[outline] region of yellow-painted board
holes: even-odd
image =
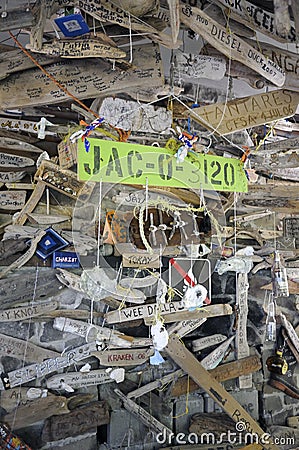
[[[183,162],[178,163],[172,151],[168,149],[135,144],[88,138],[90,145],[89,153],[85,151],[84,142],[78,141],[78,178],[82,181],[100,181],[114,183],[145,185],[148,180],[148,186],[165,187],[163,186],[192,189],[204,189],[222,191],[247,192],[247,179],[241,161],[237,159],[203,154],[189,153]]]

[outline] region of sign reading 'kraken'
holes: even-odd
[[[86,152],[83,142],[79,141],[78,148],[78,176],[81,181],[100,181],[114,183],[141,184],[145,185],[148,180],[148,185],[199,189],[200,187],[211,190],[243,192],[247,192],[247,180],[240,161],[236,159],[210,155],[190,153],[182,163],[178,163],[172,151],[165,148],[156,148],[148,146],[102,140],[90,138],[90,152]]]

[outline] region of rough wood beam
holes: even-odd
[[[35,25],[36,20],[32,12],[22,9],[24,10],[19,10],[7,11],[7,17],[0,17],[0,28],[1,32],[23,28],[29,28]]]
[[[274,20],[277,31],[281,36],[286,37],[287,37],[289,32],[291,28],[291,24],[288,5],[290,1],[286,0],[273,0],[274,8]]]

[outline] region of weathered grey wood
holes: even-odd
[[[169,335],[173,333],[177,335],[181,338],[193,331],[203,324],[207,319],[205,318],[198,318],[200,319],[196,319],[184,320],[176,323],[167,328],[168,333]]]
[[[202,78],[207,78],[213,80],[222,80],[226,72],[226,62],[224,57],[219,57],[203,55],[190,55],[190,53],[185,53],[179,52],[175,57],[175,68],[181,78],[187,81],[191,80],[189,79],[196,80]]]
[[[26,405],[21,405],[17,407],[16,411],[12,411],[11,413],[5,415],[5,422],[7,423],[15,429],[17,429],[29,426],[37,422],[42,421],[53,415],[67,414],[69,411],[67,398],[62,396],[56,396],[52,394],[48,394],[48,396],[44,398],[40,398],[30,402]]]
[[[296,36],[296,41],[298,44],[299,40],[299,5],[297,1],[295,0],[291,0],[291,6],[293,14],[295,24]]]
[[[0,121],[1,133],[13,134],[14,138],[7,136],[0,136],[0,147],[12,152],[16,151],[20,151],[26,154],[26,152],[34,154],[37,158],[42,152],[42,150],[35,146],[25,141],[21,139],[17,139],[16,133],[10,133],[2,130],[3,128],[14,131],[26,131],[32,133],[37,133],[36,122],[29,121],[20,119],[20,120],[8,118],[1,118]]]
[[[61,416],[53,416],[46,420],[42,432],[42,441],[46,443],[63,439],[66,439],[67,437],[80,435],[86,433],[91,430],[94,430],[101,425],[108,424],[110,420],[109,413],[109,408],[107,403],[103,401],[93,402],[75,409],[68,414]]]
[[[172,39],[174,43],[174,45],[177,41],[180,29],[180,7],[179,0],[167,0],[168,5],[169,9],[170,24],[171,28],[171,33]]]
[[[25,203],[26,197],[27,192],[23,190],[17,191],[10,191],[6,190],[8,191],[0,191],[0,209],[3,210],[21,210]]]
[[[9,308],[15,305],[20,305],[24,303],[27,305],[32,301],[32,293],[35,292],[35,301],[43,300],[46,298],[57,294],[61,288],[61,285],[57,279],[55,273],[52,268],[35,266],[36,267],[24,267],[20,269],[16,269],[12,274],[7,274],[7,277],[0,280],[1,303],[0,304],[2,309]]]
[[[117,59],[126,57],[126,53],[122,50],[103,42],[102,40],[94,36],[92,37],[87,37],[72,39],[55,39],[51,42],[43,43],[41,49],[35,49],[28,46],[26,47],[35,52],[45,54],[53,57],[70,58],[108,58]]]
[[[287,0],[273,0],[274,10],[274,24],[278,34],[283,37],[286,38],[288,35],[290,31],[291,27],[291,23],[289,11],[289,1]]]
[[[208,15],[199,9],[187,6],[181,6],[181,21],[186,25],[205,39],[218,50],[229,58],[234,59],[249,67],[277,86],[282,87],[285,81],[285,75],[282,69],[270,60],[266,60],[260,52],[256,51],[243,40],[234,35],[208,16]]]
[[[8,273],[13,270],[22,267],[25,263],[31,259],[35,252],[38,244],[42,237],[46,234],[45,230],[40,230],[35,237],[31,240],[30,247],[28,250],[15,261],[7,267],[3,269],[0,272],[0,278],[2,278],[8,274],[6,273]]]
[[[291,22],[291,29],[289,35],[286,37],[279,35],[278,31],[275,27],[274,18],[274,14],[265,10],[259,5],[254,4],[246,0],[242,0],[242,2],[236,2],[232,1],[228,5],[227,0],[215,0],[220,4],[226,7],[227,15],[242,23],[255,31],[259,31],[264,34],[269,36],[276,40],[284,42],[295,42],[296,38],[296,34],[294,24]]]
[[[57,352],[47,349],[38,346],[30,342],[19,339],[9,336],[0,333],[0,355],[6,355],[11,356],[27,362],[33,362],[35,361],[41,363],[44,359],[49,358],[54,358],[60,355]]]
[[[1,32],[12,30],[23,28],[29,28],[35,25],[35,18],[31,11],[27,11],[26,9],[19,9],[14,9],[9,11],[6,17],[1,17]]]
[[[123,265],[125,267],[134,267],[138,268],[142,267],[153,268],[159,268],[160,266],[160,255],[154,253],[152,254],[148,252],[136,252],[132,253],[122,253]]]
[[[243,421],[246,425],[247,432],[256,433],[260,436],[264,435],[264,431],[262,429],[237,401],[223,388],[221,384],[216,381],[214,377],[209,374],[209,372],[204,369],[200,363],[188,349],[180,342],[178,337],[171,335],[168,344],[165,350],[167,353],[182,369],[186,371],[193,380],[200,385],[213,400],[218,403],[221,408],[236,422]],[[279,450],[276,445],[263,444],[265,445],[256,444],[256,449],[261,450],[264,448],[267,450]]]
[[[10,309],[0,310],[0,322],[10,322],[19,321],[35,317],[54,310],[58,307],[58,303],[54,301],[44,301],[46,302],[31,304],[30,306],[26,306],[15,308]]]
[[[17,217],[14,221],[15,226],[16,225],[24,225],[27,219],[27,214],[32,212],[35,208],[40,200],[44,192],[46,185],[42,181],[38,181],[36,184],[34,189],[30,197],[22,209],[19,213]]]
[[[179,369],[174,372],[168,375],[166,375],[158,379],[132,391],[127,394],[127,398],[137,398],[144,395],[145,394],[154,390],[154,389],[161,388],[165,385],[172,381],[174,381],[178,378],[182,376],[185,372],[181,369]]]
[[[133,366],[140,365],[146,362],[154,353],[154,349],[142,348],[136,349],[123,349],[113,350],[107,349],[101,352],[92,352],[92,356],[94,356],[99,360],[101,365],[110,367],[117,366]]]
[[[261,362],[259,357],[255,356],[251,356],[246,358],[233,362],[220,365],[214,369],[210,370],[209,372],[216,380],[220,382],[236,378],[242,375],[245,375],[249,373],[252,373],[261,369]],[[186,376],[177,380],[174,384],[171,391],[171,396],[176,396],[185,395],[187,391],[188,387],[188,379]],[[189,382],[189,388],[190,392],[192,392],[199,389],[199,385],[191,379]]]
[[[148,427],[154,431],[159,433],[164,431],[167,437],[171,432],[172,434],[171,430],[156,419],[139,405],[138,405],[133,401],[126,396],[118,389],[114,389],[114,391],[121,399],[125,408],[131,413],[135,415],[139,419]]]
[[[29,183],[9,182],[4,184],[7,189],[21,189],[30,190],[34,190],[34,185],[33,183]]]
[[[299,97],[299,93],[286,90],[278,90],[265,93],[229,101],[224,106],[224,103],[218,103],[207,106],[197,107],[185,113],[185,116],[189,116],[205,127],[213,130],[218,134],[225,135],[235,131],[267,123],[283,117],[290,117],[294,115],[298,105]]]
[[[289,427],[298,428],[299,428],[299,416],[291,416],[287,418],[287,424]]]
[[[7,377],[10,387],[15,387],[44,376],[49,374],[62,368],[68,367],[74,364],[91,356],[92,352],[96,349],[96,343],[89,343],[64,353],[64,355],[57,357],[53,359],[48,359],[43,362],[39,364],[34,364],[12,371],[7,374]]]
[[[31,27],[30,34],[30,45],[32,49],[39,50],[42,46],[43,39],[43,35],[46,24],[46,19],[50,17],[50,12],[53,1],[51,0],[37,0],[33,10],[36,20],[35,24]]]
[[[102,61],[101,65],[90,59],[82,61],[65,60],[57,64],[48,65],[47,69],[54,77],[60,83],[79,99],[97,97],[102,93],[109,95],[119,92],[136,92],[140,87],[154,88],[161,87],[164,83],[162,72],[160,53],[157,46],[152,44],[133,47],[134,68],[130,68],[125,72],[116,66],[114,71],[108,61]],[[36,68],[20,73],[10,75],[9,82],[5,79],[0,82],[0,100],[2,107],[6,109],[19,107],[43,105],[63,102],[69,98],[66,94],[46,78],[40,76],[40,69]]]
[[[220,364],[224,357],[228,349],[232,342],[235,338],[235,336],[231,336],[231,337],[227,339],[223,342],[214,350],[201,360],[201,364],[205,369],[210,370],[214,369],[216,367]]]

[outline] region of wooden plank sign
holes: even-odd
[[[7,413],[12,411],[20,405],[24,406],[31,402],[34,399],[41,398],[41,397],[45,398],[48,394],[48,390],[39,388],[18,387],[18,388],[5,391],[1,391],[1,407],[5,409]]]
[[[18,171],[16,172],[0,172],[0,182],[4,183],[9,182],[15,182],[20,180],[25,177],[26,173],[27,172]]]
[[[229,11],[229,16],[242,23],[255,31],[258,31],[271,37],[276,40],[284,42],[296,42],[296,31],[293,21],[291,24],[291,28],[288,36],[280,36],[275,25],[275,18],[274,14],[261,8],[261,6],[250,2],[246,0],[238,1],[240,0],[217,0],[217,2],[227,7]]]
[[[31,401],[25,405],[19,405],[16,411],[13,411],[8,414],[6,414],[4,419],[6,423],[7,423],[15,429],[17,429],[29,426],[34,423],[44,420],[53,415],[67,414],[69,411],[67,404],[67,398],[62,396],[56,396],[50,393],[47,397],[43,398],[39,398],[35,400]]]
[[[34,160],[30,158],[18,155],[11,154],[2,152],[0,152],[0,167],[18,167],[16,168],[31,166],[35,164]]]
[[[98,427],[109,423],[110,419],[109,414],[109,408],[107,403],[103,401],[96,401],[80,407],[81,408],[76,408],[69,413],[61,416],[52,416],[46,420],[42,432],[42,441],[47,443],[53,441],[64,439],[78,435],[84,434],[90,431],[94,431]]]
[[[26,200],[26,196],[27,192],[23,190],[24,191],[1,191],[0,194],[0,209],[11,210],[21,210],[24,205]]]
[[[229,101],[225,104],[219,103],[192,109],[192,111],[184,114],[189,116],[197,122],[209,129],[216,130],[217,134],[224,135],[240,130],[264,124],[285,117],[292,117],[296,112],[299,99],[299,93],[294,92],[287,90],[277,90],[261,94],[241,98]]]
[[[105,316],[107,323],[115,323],[124,322],[140,318],[147,319],[147,318],[154,319],[158,305],[160,309],[159,312],[163,318],[164,322],[173,322],[181,320],[198,319],[232,314],[232,308],[228,305],[212,305],[191,311],[185,309],[181,301],[175,301],[159,305],[155,303],[126,308],[124,308],[106,313]],[[152,320],[148,320],[147,323],[151,323]]]
[[[40,347],[30,342],[15,338],[4,334],[0,334],[0,355],[12,356],[21,360],[28,362],[36,362],[41,363],[45,359],[58,357],[60,353],[44,348]]]
[[[0,310],[0,322],[8,322],[19,321],[32,318],[41,315],[50,311],[54,311],[58,307],[58,303],[54,301],[45,301],[45,302],[29,305],[31,306],[26,306],[4,310]]]
[[[142,267],[151,268],[159,268],[160,266],[160,255],[158,254],[146,252],[135,252],[133,253],[123,253],[122,256],[123,267],[134,267],[138,268]]]
[[[48,359],[39,364],[36,363],[10,372],[6,374],[1,375],[3,386],[6,389],[20,385],[44,376],[60,369],[67,367],[91,356],[92,352],[96,350],[96,343],[90,343],[64,353],[65,355],[54,358]]]
[[[283,70],[271,60],[266,58],[243,40],[229,31],[212,19],[204,12],[200,9],[189,6],[181,5],[181,21],[188,27],[208,41],[214,47],[229,58],[236,60],[249,67],[261,75],[272,83],[279,87],[283,86],[285,79],[285,74]]]
[[[113,382],[114,380],[112,375],[111,377],[111,372],[107,371],[107,369],[101,369],[97,370],[92,370],[88,372],[79,372],[81,371],[73,372],[68,372],[63,374],[55,375],[47,379],[46,384],[49,389],[64,389],[64,385],[77,389],[88,386],[96,385]],[[118,369],[116,370],[122,370],[124,373],[124,369]]]
[[[59,161],[60,168],[67,169],[73,166],[77,161],[77,145],[76,143],[72,143],[69,139],[66,139],[59,143],[57,147]]]
[[[146,362],[154,353],[154,349],[142,348],[136,349],[112,350],[108,349],[102,352],[92,352],[92,356],[94,356],[99,360],[101,365],[110,367],[117,366],[133,366],[140,365]]]
[[[247,179],[240,161],[233,158],[227,158],[211,155],[190,153],[182,163],[177,163],[174,152],[166,148],[157,148],[149,146],[89,138],[90,148],[87,154],[83,141],[78,142],[78,178],[83,181],[100,181],[112,183],[121,183],[137,185],[142,185],[159,186],[187,188],[217,190],[224,191],[247,192]],[[283,98],[284,102],[289,96],[284,94]]]
[[[102,40],[96,37],[69,39],[55,39],[51,42],[43,43],[41,49],[36,50],[27,45],[27,47],[33,51],[55,57],[68,58],[99,58],[97,57],[117,59],[126,57],[126,53],[116,47],[103,42]]]
[[[134,67],[124,71],[116,66],[114,71],[110,62],[102,60],[100,65],[93,59],[78,60],[66,59],[56,64],[49,65],[47,69],[56,80],[65,87],[79,99],[97,97],[103,93],[107,96],[120,92],[136,91],[137,87],[160,88],[163,82],[160,53],[158,47],[152,44],[133,47]],[[3,109],[28,106],[47,105],[68,100],[67,95],[46,78],[40,76],[40,68],[35,68],[17,74],[13,74],[7,79],[0,80],[0,101]]]
[[[208,347],[216,345],[221,343],[228,338],[224,335],[218,334],[214,334],[216,335],[211,335],[200,338],[192,341],[192,348],[194,352],[199,351]]]

